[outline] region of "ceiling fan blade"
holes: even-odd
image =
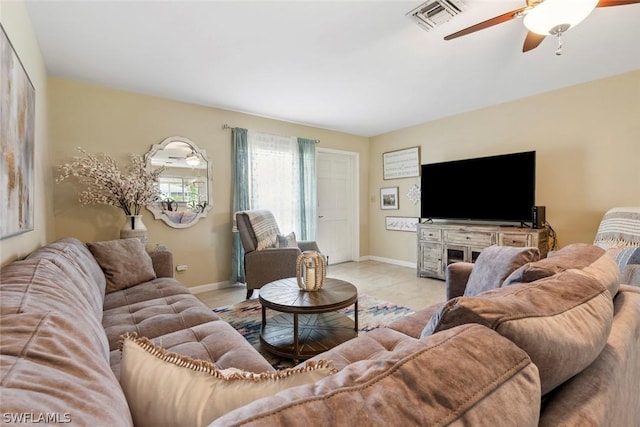
[[[537,34],[530,31],[528,31],[524,42],[523,49],[522,51],[525,52],[529,51],[539,46],[541,42],[545,39],[546,36]]]
[[[500,15],[469,27],[444,37],[444,40],[449,40],[469,34],[501,23],[509,21],[517,17],[517,15],[526,9],[526,6]]]
[[[602,7],[619,6],[640,3],[640,0],[600,0],[596,6],[597,7]]]

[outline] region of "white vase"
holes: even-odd
[[[131,238],[136,238],[140,239],[145,247],[147,246],[148,238],[148,233],[147,229],[142,220],[142,215],[126,215],[126,220],[123,226],[120,231],[120,239]]]

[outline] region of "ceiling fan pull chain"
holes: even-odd
[[[556,55],[559,56],[563,54],[562,49],[563,47],[561,37],[562,32],[558,32],[557,34],[558,42],[558,46],[555,52]]]

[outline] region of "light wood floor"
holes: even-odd
[[[366,294],[382,300],[389,301],[416,311],[445,300],[444,282],[439,280],[416,277],[416,269],[373,261],[364,261],[330,265],[327,270],[327,276],[345,280],[355,285],[360,293]],[[242,286],[234,286],[227,288],[196,294],[196,296],[211,308],[230,305],[243,301],[246,297],[246,288]],[[254,292],[253,298],[257,298],[259,292]]]

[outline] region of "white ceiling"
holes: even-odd
[[[425,1],[201,1],[115,1],[71,0],[59,1],[27,0],[27,7],[50,75],[119,89],[366,136],[370,136],[592,80],[640,69],[640,4],[595,9],[586,20],[563,36],[564,55],[555,56],[556,40],[549,36],[539,47],[523,55],[521,51],[526,32],[519,18],[451,41],[443,41],[444,36],[481,21],[524,6],[524,0],[464,0],[466,11],[428,33],[405,14]]]

